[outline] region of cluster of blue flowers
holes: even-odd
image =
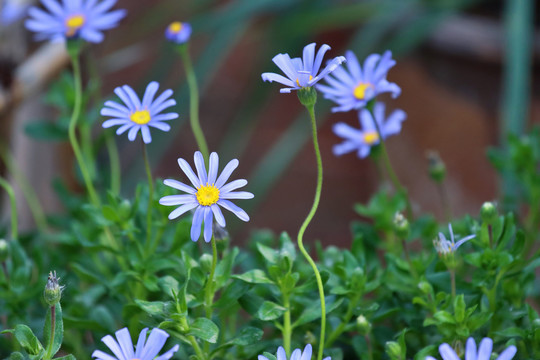
[[[402,110],[396,109],[387,116],[384,103],[376,101],[379,94],[390,93],[394,99],[402,93],[399,86],[386,80],[388,72],[396,63],[389,50],[382,55],[374,54],[367,57],[362,66],[352,51],[331,60],[321,69],[325,53],[331,48],[323,44],[316,53],[316,43],[311,43],[304,48],[302,57],[292,58],[287,54],[278,54],[272,60],[283,72],[285,76],[273,73],[262,73],[263,81],[283,83],[282,93],[314,87],[335,103],[334,112],[357,111],[360,124],[359,129],[344,123],[334,124],[333,131],[345,141],[333,148],[336,156],[355,151],[360,158],[368,157],[371,148],[390,136],[399,133],[407,114]],[[169,219],[174,219],[190,211],[194,211],[190,238],[196,242],[201,236],[201,227],[204,240],[209,243],[212,239],[214,219],[221,228],[227,226],[221,207],[231,212],[244,221],[249,221],[248,214],[229,200],[236,199],[251,199],[255,195],[246,191],[234,191],[247,185],[245,178],[227,182],[239,163],[236,159],[229,161],[219,175],[219,155],[214,152],[210,154],[207,169],[203,154],[197,150],[194,156],[195,172],[186,160],[179,158],[178,163],[191,185],[172,179],[165,180],[163,184],[186,193],[181,195],[163,196],[158,203],[167,206],[178,206],[169,215]],[[47,12],[37,7],[31,7],[28,12],[31,18],[26,21],[26,27],[35,32],[37,40],[64,41],[81,40],[97,44],[104,39],[103,31],[116,27],[126,15],[126,10],[111,10],[117,0],[40,0]],[[128,140],[134,141],[140,131],[144,145],[152,142],[150,127],[167,132],[172,127],[166,122],[180,117],[176,112],[162,113],[167,109],[176,105],[172,90],[166,90],[156,97],[160,86],[157,82],[150,82],[141,100],[129,85],[117,87],[114,92],[122,102],[106,101],[100,114],[109,118],[101,124],[105,129],[118,125],[117,134],[128,133]],[[97,349],[91,357],[101,360],[169,360],[179,348],[178,344],[159,356],[169,335],[161,329],[153,329],[147,339],[147,328],[141,331],[135,349],[128,328],[116,331],[116,341],[110,334],[101,339],[112,352],[113,356]],[[183,45],[190,39],[192,29],[188,23],[174,22],[165,29],[165,37],[174,44]],[[473,338],[467,341],[465,360],[489,359],[493,343],[488,337],[482,340],[478,353]],[[440,253],[454,252],[461,244],[474,236],[469,236],[455,243],[451,226],[449,242],[441,233],[436,246]],[[290,360],[311,360],[312,347],[308,344],[303,351],[297,349],[292,352]],[[439,349],[444,360],[459,360],[458,356],[448,344],[442,344]],[[510,346],[499,356],[498,360],[511,360],[516,352],[516,347]],[[284,348],[279,347],[276,360],[288,360]],[[264,356],[260,355],[258,360],[269,360]],[[346,62],[347,68],[339,66]],[[319,84],[323,79],[327,85]]]

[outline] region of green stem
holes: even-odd
[[[110,182],[111,190],[113,193],[118,195],[120,191],[121,180],[120,169],[120,162],[118,150],[116,143],[114,140],[114,138],[110,132],[106,132],[105,137],[106,145],[109,156],[110,164]]]
[[[213,254],[211,270],[205,288],[205,314],[208,319],[211,319],[212,311],[212,306],[214,294],[214,286],[213,286],[215,271],[217,264],[217,256],[218,258],[217,250],[217,246],[216,241],[214,236],[212,235],[211,241]]]
[[[186,337],[190,343],[196,354],[196,357],[200,360],[205,360],[205,357],[196,339],[193,335],[186,335]],[[183,333],[188,332],[189,330],[189,324],[186,318],[184,317],[183,317],[179,320],[180,324],[179,330]]]
[[[79,145],[76,134],[77,126],[81,111],[82,99],[82,89],[80,67],[78,55],[78,51],[69,51],[73,69],[75,85],[75,102],[73,111],[68,130],[69,139],[77,161],[91,201],[94,206],[99,207],[100,202],[91,180],[90,174],[84,160],[84,158]]]
[[[322,161],[318,143],[317,132],[317,127],[314,110],[314,105],[305,105],[310,115],[312,128],[313,143],[317,162],[317,168],[318,170],[316,191],[313,204],[309,213],[300,228],[297,239],[299,248],[303,255],[311,266],[315,275],[321,303],[321,330],[319,340],[320,346],[319,346],[317,359],[320,360],[322,359],[325,341],[326,313],[324,290],[320,274],[315,263],[308,253],[305,249],[303,243],[303,237],[304,233],[315,214],[319,204],[322,188],[323,172]]]
[[[326,342],[325,346],[330,347],[337,338],[342,334],[352,317],[355,309],[361,297],[361,293],[357,293],[350,301],[348,307],[347,312],[338,326],[329,336]]]
[[[451,290],[452,298],[454,301],[456,294],[456,286],[455,273],[455,269],[451,268],[453,269],[449,269],[450,276],[451,280]]]
[[[8,195],[10,200],[11,210],[11,229],[12,239],[14,240],[18,239],[18,224],[17,205],[14,191],[11,185],[4,178],[0,177],[0,186],[5,190]]]
[[[440,194],[441,200],[445,214],[446,220],[447,222],[451,222],[453,216],[452,215],[452,209],[450,203],[448,193],[445,184],[442,182],[438,182],[437,185]]]
[[[55,311],[55,305],[51,305],[51,330],[49,342],[47,347],[47,351],[45,356],[44,357],[45,360],[50,360],[54,354],[52,354],[53,347],[54,343],[55,333],[55,324],[56,320]]]
[[[179,51],[182,58],[189,88],[190,96],[190,124],[197,143],[198,147],[206,161],[208,161],[209,153],[207,142],[199,122],[199,97],[197,81],[188,50],[188,45],[184,44],[179,47]]]
[[[43,234],[47,229],[48,226],[46,217],[43,208],[33,187],[29,184],[28,180],[16,165],[7,147],[2,147],[0,151],[0,156],[6,165],[8,170],[12,175],[15,181],[19,186],[32,214],[37,227]]]
[[[283,332],[282,330],[283,338],[283,346],[287,355],[290,356],[291,352],[291,337],[292,333],[291,322],[291,314],[289,294],[288,292],[282,292],[283,301],[283,305],[286,309],[286,310],[283,316],[284,317],[283,322]]]
[[[405,256],[411,270],[411,273],[415,279],[416,280],[420,279],[419,278],[418,274],[414,266],[413,265],[407,245],[405,239],[401,238],[402,245]]]
[[[146,246],[146,250],[150,249],[151,244],[152,226],[152,219],[153,199],[154,187],[151,169],[148,157],[147,148],[145,144],[141,137],[142,150],[147,177],[149,188],[149,194],[147,212],[147,223]]]

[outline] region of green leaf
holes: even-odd
[[[44,343],[47,344],[47,354],[50,354],[52,358],[59,350],[62,344],[64,328],[63,327],[63,322],[62,309],[59,302],[55,306],[55,321],[54,334],[51,333],[51,322],[52,316],[50,306],[47,312],[44,327]],[[52,347],[50,350],[48,347],[51,336],[54,336],[53,341]]]
[[[457,323],[461,323],[465,318],[465,309],[466,307],[463,294],[459,294],[455,299],[454,302],[454,311],[455,319]]]
[[[263,352],[263,356],[264,356],[269,360],[277,360],[277,359],[276,355],[266,352]]]
[[[157,301],[153,302],[145,301],[136,299],[135,302],[141,309],[151,316],[161,317],[166,316],[167,313],[168,315],[168,304],[170,304],[170,302],[161,302]]]
[[[5,330],[0,333],[9,333],[13,334],[19,343],[23,348],[27,352],[31,355],[36,355],[40,354],[44,350],[42,345],[29,327],[23,324],[19,324],[13,329]]]
[[[286,308],[275,303],[268,301],[264,301],[264,302],[257,312],[256,317],[264,321],[269,321],[274,320],[282,316],[286,312]]]
[[[274,282],[267,277],[265,272],[259,269],[254,269],[240,275],[233,275],[233,277],[239,279],[248,283],[257,284],[274,284]]]
[[[76,360],[76,357],[74,355],[70,354],[62,357],[56,358],[53,360]]]
[[[11,354],[10,354],[9,358],[5,359],[8,360],[24,360],[25,358],[23,354],[19,352],[15,352]]]
[[[446,311],[437,311],[433,316],[436,320],[442,323],[456,324],[455,323],[454,317],[451,314]]]
[[[187,335],[192,335],[210,343],[216,343],[218,338],[219,333],[219,329],[215,323],[210,320],[206,318],[198,318],[190,325],[190,329]]]
[[[297,320],[292,324],[293,328],[298,326],[315,320],[321,317],[321,304],[319,299],[316,301],[311,303],[310,307],[307,307]],[[340,298],[336,301],[334,301],[335,297],[334,296],[330,296],[325,298],[326,308],[326,312],[327,314],[331,312],[341,305],[345,298]]]
[[[263,330],[253,327],[246,327],[240,331],[240,334],[229,342],[235,345],[245,346],[250,345],[255,343],[261,339],[263,335]]]
[[[261,254],[269,263],[274,264],[278,261],[278,252],[275,250],[260,243],[256,244],[258,250]]]

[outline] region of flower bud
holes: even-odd
[[[3,262],[7,260],[9,256],[9,246],[8,242],[4,239],[0,239],[0,262]]]
[[[385,347],[386,353],[389,355],[390,359],[395,360],[401,360],[403,359],[401,354],[402,352],[401,346],[396,342],[394,341],[387,341]]]
[[[393,225],[394,231],[398,238],[403,239],[407,239],[409,236],[410,232],[410,228],[408,220],[399,212],[397,212],[394,217],[393,221]]]
[[[429,282],[425,281],[421,281],[418,285],[418,287],[423,294],[429,294],[433,292],[433,288]]]
[[[318,343],[318,339],[317,338],[312,332],[309,331],[308,330],[304,336],[304,341],[306,344],[310,344],[315,345]]]
[[[444,163],[436,151],[428,151],[426,154],[429,164],[429,174],[433,181],[440,183],[445,179],[446,173],[446,168]]]
[[[54,271],[49,273],[49,274],[46,286],[45,285],[44,296],[45,302],[51,307],[55,305],[60,302],[63,286],[60,286],[59,283],[60,278],[57,278],[55,270]]]
[[[498,215],[496,205],[492,202],[486,202],[482,205],[480,213],[482,221],[489,224],[493,223],[496,219]]]
[[[359,333],[364,336],[368,335],[371,331],[372,326],[371,324],[364,315],[359,315],[356,320],[357,328]]]
[[[317,92],[314,87],[303,87],[298,90],[297,94],[300,101],[302,105],[307,106],[314,106],[317,100]]]

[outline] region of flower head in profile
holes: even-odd
[[[183,44],[189,41],[192,31],[191,25],[189,23],[176,21],[170,24],[165,31],[165,35],[166,39],[174,43],[179,44]]]
[[[312,356],[312,348],[311,344],[307,344],[303,351],[300,349],[296,349],[293,351],[289,360],[311,360]],[[280,346],[276,354],[277,360],[288,360],[284,348]],[[262,355],[258,355],[258,360],[269,360],[268,358]],[[322,360],[331,360],[331,357],[327,357]]]
[[[311,87],[330,73],[336,69],[339,65],[345,61],[345,57],[339,56],[329,61],[326,67],[319,73],[320,68],[323,60],[324,55],[331,47],[323,43],[315,56],[316,43],[312,43],[304,47],[302,58],[292,58],[287,54],[278,54],[272,60],[284,73],[287,77],[273,73],[262,73],[262,80],[271,82],[276,81],[288,87],[280,89],[280,93],[289,93],[293,90],[298,90],[305,87]]]
[[[191,210],[195,209],[191,231],[191,239],[197,242],[201,233],[201,226],[204,222],[204,240],[209,243],[212,237],[213,219],[222,227],[227,226],[220,206],[232,212],[243,221],[249,221],[249,217],[246,212],[231,202],[232,199],[250,199],[254,197],[252,193],[244,191],[234,191],[246,185],[247,181],[243,179],[236,180],[226,183],[232,173],[240,163],[237,159],[231,160],[224,168],[218,177],[219,158],[216,152],[211,153],[209,160],[209,168],[207,172],[203,156],[198,150],[194,155],[194,161],[197,173],[196,175],[186,160],[179,158],[178,164],[190,181],[192,186],[170,179],[165,180],[164,184],[187,193],[188,194],[166,196],[158,200],[160,204],[168,206],[179,206],[169,214],[169,219],[174,219]]]
[[[446,239],[445,235],[441,232],[439,232],[438,237],[433,242],[435,248],[439,254],[445,256],[456,251],[462,244],[469,240],[473,239],[477,235],[470,235],[463,238],[456,242],[455,241],[453,231],[451,224],[447,225],[449,226],[450,241]]]
[[[348,72],[343,68],[339,68],[334,71],[331,76],[327,76],[325,80],[329,85],[318,85],[317,89],[323,93],[324,97],[333,101],[339,105],[331,109],[333,112],[346,111],[365,107],[368,102],[373,99],[379,94],[387,92],[391,93],[394,99],[401,94],[401,88],[394,83],[389,83],[386,79],[389,69],[396,64],[390,51],[386,51],[382,56],[377,54],[371,54],[364,62],[363,66],[361,67],[357,58],[352,51],[347,51],[346,55]]]
[[[101,339],[115,356],[112,356],[100,350],[95,350],[92,354],[92,358],[100,360],[166,360],[170,359],[179,348],[179,344],[174,346],[163,354],[158,356],[158,354],[162,349],[169,335],[165,331],[158,328],[153,328],[147,340],[147,328],[143,329],[139,336],[135,352],[134,350],[131,336],[127,327],[115,332],[116,340],[109,334]]]
[[[402,123],[406,118],[405,112],[401,110],[394,110],[391,115],[385,118],[385,105],[382,103],[375,103],[373,114],[366,109],[361,109],[358,114],[361,126],[360,130],[342,122],[336,123],[333,127],[334,133],[344,139],[342,143],[334,146],[333,151],[335,155],[339,156],[353,151],[357,152],[358,157],[363,158],[369,155],[372,146],[379,144],[380,140],[375,123],[376,120],[383,140],[392,135],[398,134],[401,130]]]
[[[492,339],[486,337],[482,340],[478,350],[474,338],[469,338],[466,343],[465,356],[464,360],[487,360],[491,359],[493,343]],[[460,360],[459,357],[449,344],[444,343],[439,346],[439,352],[443,359],[444,360]],[[518,349],[512,345],[505,349],[495,360],[512,360]],[[427,360],[438,360],[433,357],[429,356],[424,359]]]
[[[178,113],[169,113],[161,114],[162,111],[169,107],[176,105],[176,101],[170,98],[174,92],[170,89],[166,90],[154,99],[159,87],[158,82],[151,82],[147,87],[142,102],[138,97],[133,89],[126,85],[118,87],[114,90],[115,94],[121,99],[124,104],[119,104],[113,101],[106,101],[104,107],[101,111],[101,115],[112,117],[101,125],[105,128],[116,126],[120,126],[116,132],[119,135],[129,130],[128,137],[129,141],[134,141],[139,131],[141,132],[144,143],[150,143],[152,140],[149,127],[153,127],[163,131],[169,131],[171,126],[164,121],[166,121],[178,118]]]
[[[35,40],[45,40],[58,41],[66,39],[80,38],[86,41],[94,43],[102,42],[104,36],[102,32],[109,29],[116,27],[118,23],[126,14],[125,10],[119,10],[109,11],[115,4],[117,0],[64,0],[61,2],[57,0],[41,0],[41,2],[48,11],[47,12],[37,7],[33,7],[29,9],[29,14],[30,18],[24,23],[29,30],[36,32]]]

